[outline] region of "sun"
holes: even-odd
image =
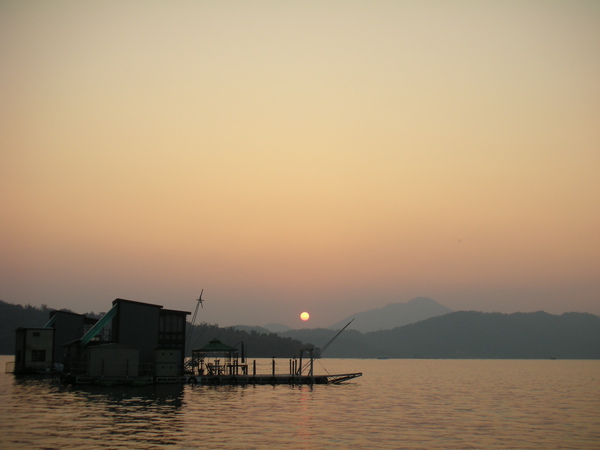
[[[310,316],[308,312],[302,312],[300,315],[301,320],[305,321],[309,320]]]

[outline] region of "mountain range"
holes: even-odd
[[[373,309],[352,315],[328,327],[331,329],[342,329],[350,320],[355,319],[349,326],[348,329],[357,330],[364,333],[369,332],[396,328],[433,317],[443,315],[452,312],[451,309],[429,298],[417,297],[406,303],[391,303],[384,307],[377,309]]]
[[[545,359],[549,358],[572,359],[600,359],[600,317],[585,313],[565,313],[561,315],[553,315],[545,312],[504,314],[469,311],[457,311],[393,329],[364,333],[354,330],[345,330],[326,351],[323,357],[358,358],[388,357],[393,358],[439,358],[472,359],[483,358],[514,359]],[[304,342],[311,342],[318,347],[324,346],[335,333],[327,329],[288,330],[280,335]]]
[[[406,303],[391,303],[384,307],[369,310],[353,314],[325,328],[335,330],[341,329],[351,321],[353,322],[348,326],[348,330],[356,330],[364,333],[394,328],[452,312],[451,309],[429,298],[417,297]],[[236,325],[236,328],[248,331],[281,333],[282,334],[294,329],[286,325],[278,323],[270,323],[263,326]]]
[[[356,329],[348,329],[339,335],[322,356],[330,358],[445,358],[468,359],[473,358],[536,359],[558,358],[563,359],[600,359],[600,316],[584,313],[568,313],[553,315],[545,312],[504,314],[469,311],[461,311],[437,314],[441,310],[433,300],[420,298],[407,303],[412,308],[419,305],[429,307],[437,315],[401,326],[364,333]],[[336,334],[336,330],[329,328],[306,329],[281,331],[277,334],[260,327],[219,327],[215,325],[202,324],[196,327],[198,342],[216,337],[228,343],[246,342],[249,357],[275,356],[280,357],[293,357],[300,347],[324,348]],[[20,327],[38,327],[44,325],[51,309],[45,306],[39,308],[9,304],[0,300],[0,354],[12,354],[14,348],[15,328]],[[382,313],[406,310],[403,306],[388,305],[387,307],[354,315],[358,324]]]
[[[554,315],[545,312],[504,314],[469,311],[454,311],[429,298],[418,297],[406,303],[393,303],[381,308],[361,312],[348,317],[326,328],[293,330],[278,326],[277,334],[320,347],[327,345],[337,331],[354,319],[348,327],[324,353],[323,357],[366,358],[384,357],[397,358],[531,358],[600,359],[600,317],[584,313],[569,313]],[[253,327],[254,332],[276,331],[270,325],[263,328]]]

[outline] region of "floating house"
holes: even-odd
[[[64,311],[53,311],[47,324],[42,328],[18,328],[15,355],[15,374],[57,370],[82,379],[87,377],[91,380],[99,377],[126,378],[169,376],[183,375],[184,370],[186,318],[189,312],[166,309],[160,305],[138,302],[119,298],[113,301],[111,309],[99,320]]]
[[[313,370],[313,349],[306,349],[311,357],[307,360],[293,358],[289,362],[289,367],[282,373],[277,373],[274,359],[267,373],[258,374],[255,359],[250,367],[246,362],[242,343],[242,355],[240,360],[238,349],[214,339],[203,347],[193,350],[191,359],[185,359],[186,329],[186,319],[190,312],[167,309],[159,305],[117,298],[112,303],[112,308],[99,319],[63,311],[53,311],[45,327],[35,328],[20,328],[16,330],[15,374],[40,373],[58,373],[64,381],[79,384],[98,384],[105,385],[124,384],[135,385],[154,383],[245,384],[335,384],[358,377],[361,373],[314,375]]]

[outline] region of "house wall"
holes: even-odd
[[[157,376],[159,371],[175,372],[163,375],[168,376],[183,375],[184,371],[183,365],[184,361],[186,330],[186,322],[187,312],[171,310],[161,310],[159,324],[159,334],[158,343],[159,351],[157,351],[156,364]],[[166,358],[162,355],[169,355]]]
[[[26,329],[22,328],[16,329],[15,342],[15,362],[14,371],[18,373],[24,370],[25,364],[25,347]]]
[[[117,377],[122,378],[139,376],[139,351],[136,349],[122,347],[114,345],[101,345],[99,346],[93,346],[88,349],[88,375],[95,377]]]
[[[182,350],[178,349],[158,349],[156,352],[156,361],[155,376],[178,376],[183,374],[183,363]]]
[[[85,316],[80,314],[72,313],[61,311],[53,311],[50,316],[54,318],[53,327],[55,328],[54,351],[54,360],[57,362],[62,363],[66,355],[67,350],[63,345],[81,338],[84,333],[84,328]]]
[[[158,345],[161,348],[172,348],[183,349],[185,345],[186,329],[186,321],[187,313],[185,312],[170,310],[160,310],[159,326]]]
[[[50,369],[54,366],[54,328],[19,328],[16,332],[15,361],[15,372],[23,372]]]
[[[118,299],[113,302],[118,304],[118,312],[116,316],[113,320],[113,338],[115,343],[139,349],[140,364],[153,366],[155,362],[155,351],[158,346],[158,342],[159,314],[162,307],[158,305],[154,305]]]

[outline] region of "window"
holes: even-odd
[[[159,326],[159,345],[162,347],[167,347],[171,348],[180,347],[184,345],[185,316],[180,314],[167,314],[169,313],[160,315]]]
[[[40,333],[38,332],[33,332],[33,336],[35,337],[39,337],[40,335]]]
[[[36,349],[32,350],[31,359],[32,362],[45,362],[46,360],[46,350],[34,350]]]

